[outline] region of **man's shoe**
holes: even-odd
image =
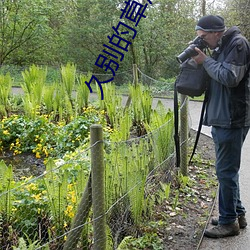
[[[231,224],[222,225],[224,224],[218,224],[218,225],[211,228],[205,230],[204,235],[210,238],[221,238],[230,236],[234,236],[239,235],[240,231],[238,222],[235,222]]]
[[[238,216],[238,221],[240,229],[244,229],[247,225],[247,223],[246,219],[245,214],[241,214],[243,215]],[[212,218],[211,220],[211,224],[216,226],[217,224],[218,226],[218,219],[216,218]]]

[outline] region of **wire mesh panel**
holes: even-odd
[[[125,245],[127,240],[144,233],[144,229],[141,225],[155,216],[154,205],[161,200],[171,180],[175,165],[174,157],[173,124],[173,112],[167,110],[160,101],[152,111],[152,98],[147,90],[141,91],[140,86],[130,86],[131,100],[130,109],[120,109],[115,104],[113,109],[109,103],[115,98],[117,105],[122,101],[109,89],[104,87],[107,102],[102,102],[110,127],[110,132],[104,131],[104,139],[99,139],[98,143],[102,144],[103,148],[93,158],[92,151],[96,144],[88,146],[84,142],[74,151],[69,147],[67,152],[59,159],[46,158],[45,162],[39,164],[39,171],[33,172],[28,171],[27,175],[17,175],[15,170],[5,161],[0,161],[0,249],[95,249],[95,244],[101,243],[103,249],[118,249],[120,245]],[[93,172],[93,167],[99,164],[102,159],[102,151],[104,158],[104,183],[94,181],[93,174],[99,170]],[[104,209],[96,217],[95,209],[102,205],[100,201],[102,190],[105,196]],[[70,139],[66,138],[63,143],[60,147],[67,147]],[[101,191],[93,192],[100,185]],[[20,141],[15,141],[15,148],[19,145]],[[71,137],[70,142],[74,141],[75,137]],[[70,131],[76,127],[69,127]],[[67,133],[68,137],[72,133]]]

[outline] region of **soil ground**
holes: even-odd
[[[168,215],[167,220],[168,225],[167,228],[160,229],[160,232],[163,236],[164,246],[164,250],[193,250],[198,249],[202,241],[204,231],[214,206],[217,192],[217,181],[215,173],[214,162],[215,158],[213,142],[211,138],[205,135],[201,134],[197,148],[197,153],[193,163],[189,165],[188,177],[192,180],[191,184],[187,184],[186,188],[179,189],[179,199],[177,209],[173,209],[172,204],[166,204],[160,208],[163,210],[161,211]],[[193,145],[193,138],[195,138],[195,132],[191,130],[191,148]],[[175,200],[175,195],[171,198]]]

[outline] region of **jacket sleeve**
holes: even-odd
[[[214,79],[217,82],[228,87],[237,87],[241,80],[242,80],[248,69],[249,65],[250,56],[248,43],[242,38],[235,39],[227,49],[228,52],[224,54],[224,58],[219,57],[217,61],[210,57],[206,58],[203,64],[205,69],[208,73],[210,77]]]

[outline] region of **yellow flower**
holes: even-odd
[[[3,133],[5,135],[9,135],[10,134],[8,130],[4,130]]]
[[[35,194],[31,196],[37,201],[40,201],[41,199],[41,193],[37,194],[35,196]]]
[[[37,185],[33,183],[30,183],[30,184],[26,186],[26,189],[29,191],[33,191],[37,190]]]
[[[72,205],[68,205],[65,212],[64,211],[65,215],[66,215],[70,217],[71,218],[75,217],[74,216],[73,207]]]
[[[36,152],[36,158],[40,159],[41,157],[40,153],[38,152]]]
[[[74,194],[71,198],[72,203],[76,203],[76,196]]]

